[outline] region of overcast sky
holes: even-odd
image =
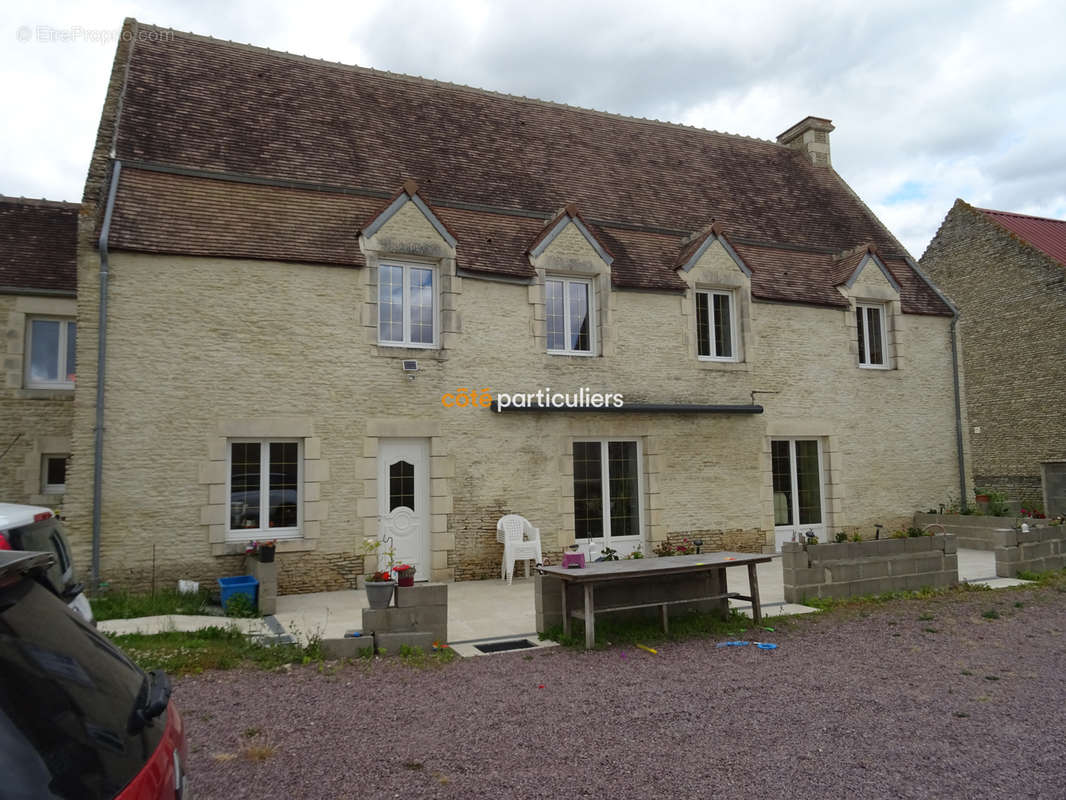
[[[229,3],[204,1],[38,2],[0,7],[0,84],[4,96],[0,121],[0,194],[79,201],[120,26],[123,17],[301,54],[632,115],[684,123],[771,140],[807,114],[832,119],[837,129],[831,136],[833,166],[918,258],[957,196],[977,206],[1066,219],[1066,3],[1040,0],[1012,2],[857,2],[782,0],[775,2],[522,2],[476,0],[308,2],[253,0]]]

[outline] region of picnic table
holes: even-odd
[[[723,551],[710,553],[625,560],[592,562],[583,568],[566,568],[559,566],[542,566],[537,568],[542,574],[559,578],[562,591],[562,610],[564,634],[569,635],[571,617],[584,620],[586,649],[594,647],[595,631],[595,586],[609,583],[646,582],[659,577],[664,584],[673,576],[704,572],[718,572],[720,592],[712,595],[679,599],[658,599],[600,608],[601,612],[653,607],[660,607],[663,630],[668,633],[668,606],[675,604],[691,604],[703,601],[737,599],[751,601],[753,619],[756,624],[762,622],[757,573],[757,564],[772,561],[773,555]],[[749,596],[727,590],[727,567],[746,566],[750,590]],[[584,608],[568,608],[567,585],[578,585],[584,588]]]

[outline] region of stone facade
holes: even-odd
[[[73,319],[76,311],[75,300],[71,297],[0,294],[0,331],[3,337],[4,384],[0,388],[0,502],[27,503],[63,510],[65,494],[44,491],[42,460],[47,455],[59,456],[71,454],[71,429],[75,391],[71,389],[36,389],[27,387],[25,351],[27,320],[35,316]]]
[[[812,437],[823,442],[825,520],[829,531],[903,525],[916,508],[937,504],[957,485],[949,317],[897,314],[892,330],[896,362],[887,370],[859,369],[854,344],[854,314],[846,310],[752,301],[746,277],[717,241],[687,274],[693,288],[722,286],[736,292],[744,352],[740,363],[706,363],[696,359],[691,294],[613,290],[607,266],[586,240],[562,234],[538,257],[547,274],[600,275],[594,290],[601,330],[594,357],[548,355],[544,349],[542,285],[456,276],[452,248],[411,202],[362,241],[368,267],[356,269],[288,263],[112,252],[101,549],[103,579],[137,588],[187,577],[205,582],[240,569],[244,541],[226,533],[226,441],[239,436],[297,437],[303,444],[303,526],[300,538],[278,542],[278,580],[280,593],[351,587],[373,565],[358,555],[362,539],[378,536],[378,449],[382,440],[412,436],[430,441],[432,581],[498,577],[503,548],[495,540],[495,523],[504,513],[521,513],[541,529],[545,554],[556,559],[575,534],[572,442],[585,439],[623,439],[640,443],[640,500],[645,553],[662,540],[701,537],[708,549],[763,550],[774,546],[770,448],[772,437]],[[433,265],[439,280],[440,349],[386,347],[376,342],[377,268],[382,258]],[[550,385],[556,391],[620,392],[629,403],[763,404],[763,414],[523,413],[443,407],[442,395],[462,389],[533,393]],[[81,258],[79,363],[91,373],[79,386],[68,509],[77,558],[88,560],[91,537],[91,475],[98,256],[90,251]],[[418,372],[403,372],[404,359],[418,359]]]
[[[924,271],[961,309],[959,326],[967,385],[966,397],[975,484],[1009,494],[1010,498],[1033,504],[1041,503],[1040,462],[1066,457],[1066,358],[1066,327],[1060,323],[1066,316],[1066,274],[1063,266],[987,218],[981,211],[958,199],[920,261]]]

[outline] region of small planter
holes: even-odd
[[[397,585],[403,587],[410,587],[414,585],[414,578],[416,570],[413,567],[409,569],[401,571],[397,571]]]
[[[260,546],[258,549],[258,560],[262,563],[272,563],[275,559],[276,548],[273,546]]]
[[[986,504],[990,502],[990,496],[986,494],[978,494],[974,496],[977,503],[984,503]]]
[[[390,606],[397,581],[391,580],[389,581],[367,581],[365,584],[369,606],[374,609],[384,609]]]

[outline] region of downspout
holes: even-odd
[[[93,491],[91,580],[94,591],[99,587],[100,573],[103,448],[106,359],[106,343],[109,272],[109,256],[108,243],[113,210],[121,171],[121,161],[114,160],[99,243],[100,264],[99,281],[98,336],[96,399],[94,436]]]
[[[960,498],[960,510],[964,511],[968,510],[966,485],[960,378],[957,326],[960,314],[958,309],[932,282],[909,255],[905,255],[905,260],[914,271],[952,312],[952,321],[950,326],[955,412],[956,443]]]

